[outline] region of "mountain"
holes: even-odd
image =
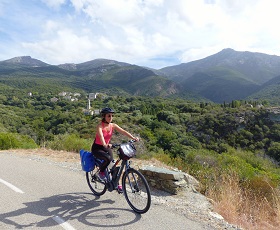
[[[87,92],[103,92],[108,94],[123,95],[156,96],[167,96],[178,93],[178,87],[174,82],[166,78],[159,76],[152,71],[142,67],[112,60],[102,59],[98,59],[78,64],[49,65],[36,59],[28,57],[18,57],[0,62],[0,87],[6,90],[11,89],[22,89],[30,91],[50,91],[81,90]]]
[[[278,56],[259,53],[255,53],[246,51],[242,52],[233,50],[228,48],[208,57],[195,61],[178,65],[167,67],[160,69],[168,78],[176,81],[177,82],[181,82],[192,76],[195,72],[206,72],[214,68],[220,67],[237,72],[239,72],[242,77],[249,81],[255,82],[257,84],[262,84],[276,76],[280,74],[280,57]]]
[[[112,60],[104,59],[97,59],[90,61],[79,64],[69,63],[58,65],[58,67],[69,70],[84,70],[96,68],[108,66],[118,66],[122,67],[126,66],[130,66],[130,64],[116,61]]]
[[[48,66],[50,65],[39,60],[31,58],[30,56],[19,56],[21,57],[16,57],[0,62],[1,66],[2,68],[2,66],[21,67],[41,67]]]
[[[166,67],[159,70],[161,72],[169,79],[172,80],[181,85],[182,91],[186,90],[191,91],[207,98],[215,102],[221,103],[224,101],[229,102],[232,100],[237,100],[244,99],[262,89],[262,85],[272,79],[280,73],[280,57],[278,56],[259,53],[233,51],[233,49],[225,49],[215,54],[203,59],[174,66]]]

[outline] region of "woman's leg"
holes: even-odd
[[[91,150],[94,156],[98,158],[99,159],[103,160],[103,162],[99,167],[101,172],[105,171],[106,168],[110,163],[113,159],[113,154],[111,149],[102,147],[100,146],[93,145]]]

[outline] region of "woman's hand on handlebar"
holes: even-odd
[[[132,140],[136,142],[141,140],[139,139],[141,138],[136,137],[133,137]]]
[[[107,145],[103,145],[104,148],[112,148],[112,144],[105,144]]]

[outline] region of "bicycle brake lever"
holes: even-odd
[[[112,144],[112,148],[115,148],[119,146],[118,144]]]

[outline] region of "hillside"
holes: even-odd
[[[4,66],[8,67],[9,65],[11,68],[15,68],[16,66],[21,67],[25,66],[26,67],[39,67],[48,66],[50,65],[39,60],[31,58],[30,56],[19,56],[21,57],[16,57],[0,62],[1,69]]]
[[[169,79],[173,79],[177,82],[181,82],[187,79],[197,72],[206,72],[216,67],[222,67],[229,70],[238,73],[241,77],[253,82],[257,84],[262,84],[280,74],[280,57],[278,56],[259,53],[255,53],[246,51],[244,52],[236,51],[232,49],[225,49],[215,54],[199,60],[168,67],[160,69]]]
[[[108,94],[130,95],[153,96],[169,96],[178,92],[177,85],[172,81],[160,76],[156,75],[153,71],[137,66],[110,60],[100,59],[95,60],[79,64],[64,64],[56,66],[45,64],[38,60],[27,57],[20,57],[0,62],[0,83],[4,89],[8,86],[15,90],[33,91],[48,90],[57,92],[66,90],[71,91],[71,90],[82,91],[87,93],[92,92],[104,92]]]
[[[216,69],[211,70],[206,73],[200,72],[195,73],[195,74],[183,82],[182,83],[185,89],[185,90],[189,90],[194,92],[217,103],[223,103],[224,101],[229,102],[232,100],[241,100],[245,98],[258,90],[260,86],[249,81],[241,77],[233,71],[224,70],[223,68]]]
[[[278,104],[279,102],[280,84],[280,76],[278,76],[268,81],[260,87],[260,89],[255,93],[254,93],[248,97],[248,99],[253,100],[266,100],[273,104]]]
[[[251,94],[257,93],[257,91],[262,89],[262,85],[280,74],[280,57],[276,56],[259,53],[245,52],[240,52],[229,49],[225,49],[220,52],[200,60],[195,61],[174,66],[166,67],[159,70],[168,78],[182,85],[185,89],[190,90],[215,102],[221,103],[224,101],[228,102],[232,100],[240,100],[254,97],[250,97]],[[271,90],[267,88],[267,94],[259,93],[258,100],[267,100],[275,103],[275,99],[269,97]]]

